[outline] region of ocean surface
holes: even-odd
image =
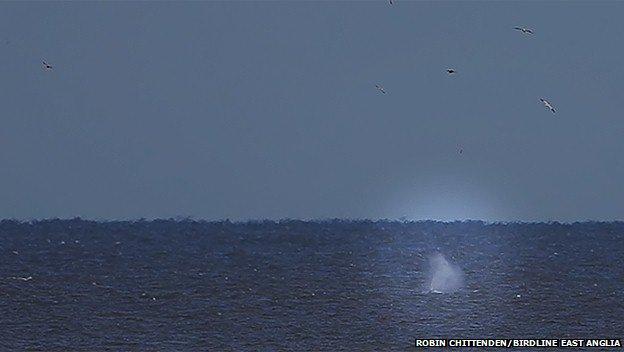
[[[367,221],[295,221],[234,223],[182,220],[98,222],[75,219],[31,222],[4,221],[0,222],[0,351],[413,351],[414,338],[624,338],[624,223],[509,224]],[[439,294],[428,292],[429,258],[437,253],[461,270],[465,281],[457,291]]]

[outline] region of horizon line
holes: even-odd
[[[106,218],[91,218],[76,216],[74,217],[52,217],[25,219],[15,218],[0,218],[0,222],[16,222],[22,224],[30,224],[57,221],[67,222],[68,221],[79,221],[101,223],[108,223],[123,222],[132,223],[155,222],[163,221],[181,223],[189,222],[198,223],[226,223],[237,224],[272,223],[278,224],[288,222],[318,223],[333,222],[347,222],[394,223],[407,224],[430,223],[452,224],[457,223],[480,223],[486,225],[529,224],[536,224],[567,225],[593,223],[624,223],[624,220],[619,219],[607,220],[595,220],[589,219],[569,221],[551,220],[498,220],[464,219],[443,220],[437,219],[415,219],[393,218],[352,218],[346,217],[342,218],[338,217],[330,218],[259,218],[237,219],[224,218],[218,219],[208,219],[189,216],[160,217],[148,218],[144,217],[136,218],[104,219]]]

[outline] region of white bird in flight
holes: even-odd
[[[556,111],[554,107],[546,100],[542,98],[540,98],[540,100],[544,105],[547,108],[553,113],[557,112]]]
[[[378,84],[375,85],[375,86],[378,90],[384,94],[386,94],[386,92],[384,88],[382,88],[384,87]]]
[[[514,27],[514,29],[520,31],[525,34],[533,34],[533,31],[531,29],[522,27]]]
[[[27,276],[29,277],[11,277],[11,279],[14,279],[24,281],[28,281],[33,279],[32,276]]]

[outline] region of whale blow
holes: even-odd
[[[430,276],[427,288],[427,292],[438,293],[448,293],[453,292],[459,289],[463,286],[464,278],[463,272],[455,265],[451,263],[440,253],[436,253],[429,258],[430,271],[429,276]]]

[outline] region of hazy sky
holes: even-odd
[[[0,131],[0,217],[30,218],[79,216],[98,219],[185,216],[212,219],[364,217],[368,218],[542,220],[624,219],[624,35],[624,2],[398,2],[393,6],[381,0],[362,2],[320,1],[146,3],[55,2],[0,3],[0,63],[2,127]],[[538,98],[545,97],[558,109],[555,116],[543,107]],[[530,37],[512,29],[517,25],[532,28],[536,33]],[[55,66],[51,73],[41,69],[42,58]],[[374,87],[379,82],[389,93],[383,96]],[[444,70],[450,66],[459,72],[451,78]]]

